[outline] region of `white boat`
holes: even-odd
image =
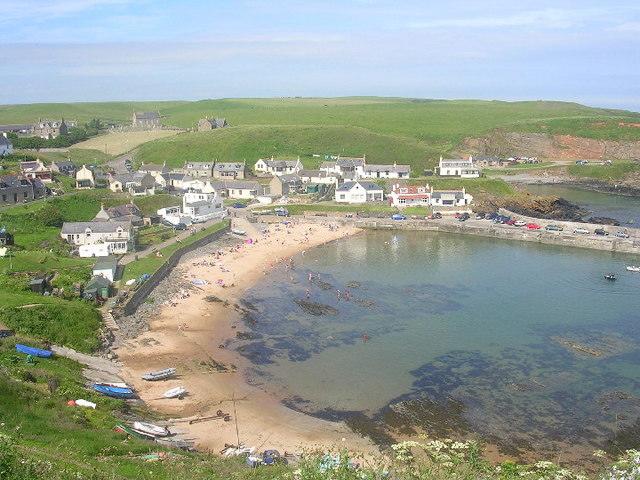
[[[77,399],[76,401],[75,399],[75,404],[82,407],[96,409],[96,403],[91,402],[83,399]]]
[[[176,373],[176,368],[168,368],[161,370],[147,373],[142,375],[142,379],[149,381],[153,381],[160,380],[168,378],[172,376]]]
[[[167,428],[152,424],[144,422],[139,422],[137,421],[133,423],[133,429],[138,432],[142,433],[146,435],[151,435],[155,437],[164,437],[169,435],[170,433]]]
[[[230,230],[232,231],[231,232],[237,235],[243,236],[246,235],[246,231],[239,229],[234,228]]]
[[[640,272],[640,266],[628,266],[627,265],[626,270],[633,272]]]
[[[94,384],[108,387],[123,388],[130,388],[126,383],[122,382],[97,382]]]
[[[163,396],[168,399],[175,398],[180,398],[186,394],[187,392],[185,388],[181,386],[180,386],[168,390],[164,392]]]

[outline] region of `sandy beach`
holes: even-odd
[[[119,347],[116,351],[123,366],[122,377],[134,387],[146,404],[171,418],[171,428],[183,438],[194,440],[199,449],[218,452],[227,444],[237,443],[235,417],[238,421],[238,432],[241,443],[260,449],[273,448],[290,452],[344,448],[365,454],[374,450],[375,446],[367,440],[353,433],[346,425],[314,418],[294,411],[282,405],[278,399],[258,387],[246,384],[244,370],[251,365],[232,349],[220,348],[227,340],[235,338],[237,331],[244,329],[239,304],[245,291],[258,280],[268,276],[271,269],[286,263],[291,256],[324,243],[357,233],[358,229],[346,226],[313,224],[296,222],[286,226],[282,224],[256,224],[260,231],[243,219],[234,220],[234,227],[246,230],[245,241],[234,248],[227,247],[215,254],[207,253],[179,264],[183,277],[202,285],[182,295],[178,290],[172,298],[165,299],[149,322],[149,330]],[[157,382],[143,382],[140,377],[144,372],[175,366],[179,374],[173,379]],[[189,394],[183,399],[163,399],[161,393],[175,386],[184,386]],[[232,420],[214,419],[190,424],[188,420],[215,415],[218,410],[231,414]],[[211,302],[211,295],[218,297],[222,302]],[[237,416],[231,398],[236,398]]]

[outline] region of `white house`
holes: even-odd
[[[181,223],[187,224],[191,224],[191,219],[187,216],[182,214],[182,207],[180,204],[175,206],[168,207],[162,208],[157,210],[157,214],[163,219],[174,225],[177,225]]]
[[[225,211],[221,197],[215,191],[211,193],[207,193],[192,191],[184,193],[182,211],[183,215],[189,217],[193,223],[201,223],[216,218],[224,218]]]
[[[399,165],[394,162],[392,165],[371,165],[365,164],[359,178],[380,178],[403,179],[409,178],[410,174],[410,165]]]
[[[336,190],[335,195],[335,201],[341,203],[359,204],[369,202],[382,201],[384,196],[382,187],[372,182],[366,181],[348,181],[339,186]]]
[[[263,188],[258,182],[245,180],[225,180],[223,181],[213,182],[213,186],[217,192],[218,192],[224,197],[235,199],[254,199],[263,193]]]
[[[75,173],[76,185],[76,189],[90,189],[95,187],[95,180],[93,172],[84,165]]]
[[[61,232],[61,237],[73,246],[78,247],[80,257],[95,257],[121,254],[125,254],[133,248],[134,242],[133,226],[130,221],[111,221],[107,222],[101,221],[94,221],[90,222],[64,222]]]
[[[431,187],[431,198],[430,203],[432,207],[460,207],[470,205],[473,200],[473,196],[467,193],[463,187],[461,190],[434,190]]]
[[[364,154],[363,157],[343,157],[339,156],[333,161],[326,161],[321,163],[320,170],[329,173],[337,174],[338,175],[345,179],[357,180],[358,178],[362,177],[366,163],[366,157]]]
[[[185,162],[184,166],[179,170],[180,172],[191,176],[195,178],[210,178],[213,176],[214,160],[209,162]]]
[[[392,187],[392,191],[387,195],[390,205],[400,208],[411,206],[429,206],[431,201],[431,189],[429,185],[421,186],[402,186],[397,184]]]
[[[338,185],[339,181],[339,176],[335,173],[330,173],[326,171],[316,170],[306,170],[302,169],[298,174],[303,183],[314,183],[319,184]]]
[[[39,158],[34,161],[26,161],[20,162],[21,173],[28,178],[33,179],[38,179],[45,183],[51,183],[53,180],[53,174],[52,170],[43,163]]]
[[[473,157],[470,156],[468,159],[444,159],[440,157],[439,165],[437,169],[438,176],[452,176],[464,178],[476,178],[480,177],[480,169],[476,167],[473,161]]]
[[[92,275],[95,276],[101,276],[105,278],[111,282],[113,282],[116,276],[117,266],[117,258],[109,256],[96,262],[93,268]]]
[[[3,132],[3,133],[0,137],[0,157],[12,154],[14,150],[13,151],[13,146],[11,142],[7,136],[7,132]]]
[[[299,157],[295,160],[274,160],[273,157],[270,159],[259,159],[254,166],[254,171],[256,172],[270,174],[276,176],[288,174],[297,174],[303,167]]]
[[[135,196],[153,195],[155,192],[156,181],[154,177],[148,173],[136,172],[136,173],[112,175],[109,178],[109,187],[112,192],[128,192]]]

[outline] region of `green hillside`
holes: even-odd
[[[426,160],[436,158],[439,153],[424,142],[411,138],[375,133],[360,127],[321,126],[248,126],[244,127],[232,127],[209,132],[188,133],[147,143],[141,146],[136,156],[137,161],[160,163],[164,162],[173,167],[181,166],[185,161],[202,161],[214,159],[246,161],[252,166],[259,157],[295,157],[299,155],[307,168],[317,167],[322,158],[312,157],[313,154],[323,155],[328,154],[359,155],[366,154],[370,163],[408,163],[415,167],[425,164]]]

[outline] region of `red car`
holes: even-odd
[[[530,230],[534,230],[541,229],[541,226],[535,223],[529,223],[525,226]]]
[[[516,220],[512,219],[511,219],[507,221],[506,220],[505,224],[513,226],[516,222]]]

